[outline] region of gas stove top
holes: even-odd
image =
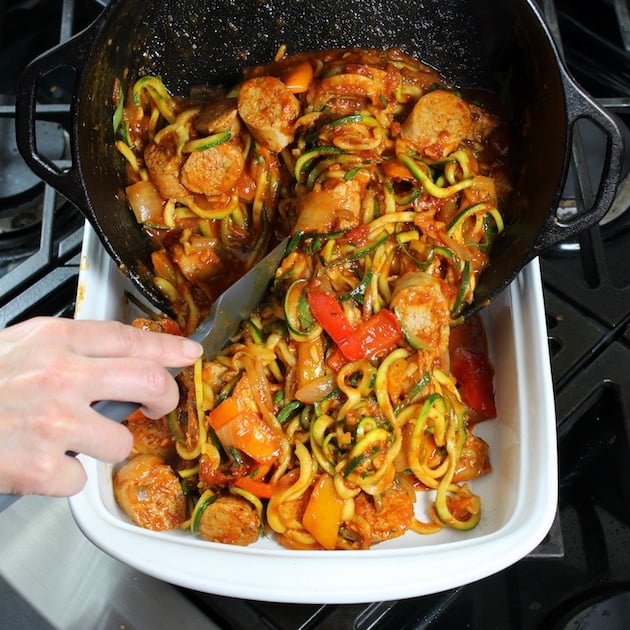
[[[350,627],[358,629],[475,628],[621,628],[630,617],[630,476],[626,468],[630,455],[630,257],[627,252],[630,235],[630,162],[627,158],[616,201],[602,223],[573,241],[561,243],[543,256],[541,263],[557,413],[560,491],[557,518],[547,538],[532,553],[508,569],[476,583],[426,597],[361,605],[287,605],[238,600],[184,590],[143,577],[92,548],[75,528],[64,502],[28,497],[0,516],[0,534],[25,556],[0,558],[0,614],[18,627],[61,627],[103,627],[103,620],[116,621],[115,627],[156,627],[176,618],[199,627],[297,629]],[[34,315],[73,316],[83,224],[79,211],[36,179],[18,158],[13,131],[15,81],[24,63],[84,27],[98,15],[104,3],[93,0],[23,0],[0,5],[0,324],[4,326]],[[594,0],[586,4],[569,0],[540,0],[539,5],[573,75],[598,101],[618,117],[627,136],[630,119],[630,18],[627,0]],[[569,215],[589,206],[597,186],[604,140],[587,124],[580,124],[575,135],[572,167],[560,207]],[[62,166],[67,157],[68,76],[61,73],[40,84],[38,118],[46,156]],[[61,570],[43,557],[59,538],[82,550],[73,577],[84,591],[89,583],[107,604],[89,612],[90,595],[61,610],[53,592],[54,577],[39,589],[27,577],[42,568],[54,576]],[[38,536],[26,532],[31,509],[40,510],[51,530]],[[16,26],[25,22],[32,26],[26,32]],[[127,586],[117,589],[112,576]],[[106,574],[92,574],[93,565]],[[60,572],[60,581],[72,579]]]
[[[83,233],[83,220],[79,211],[49,187],[40,182],[20,158],[15,139],[15,87],[21,68],[33,58],[89,24],[103,7],[95,2],[58,2],[42,0],[25,0],[0,4],[0,300],[0,325],[5,326],[35,315],[72,316],[78,275],[78,259]],[[68,119],[72,73],[60,71],[44,79],[38,89],[38,107],[37,134],[41,139],[41,153],[62,167],[68,157]]]

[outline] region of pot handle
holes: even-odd
[[[613,202],[620,177],[624,151],[624,143],[622,134],[614,117],[595,102],[572,78],[561,62],[560,69],[565,90],[570,142],[572,141],[575,125],[579,119],[588,119],[601,129],[607,137],[606,150],[599,187],[595,194],[591,207],[566,223],[559,220],[554,212],[548,222],[547,229],[543,230],[544,242],[540,244],[542,250],[592,226],[603,218]]]
[[[30,62],[24,69],[18,78],[16,101],[16,141],[23,159],[35,174],[58,190],[61,194],[83,211],[89,206],[86,192],[82,183],[76,158],[76,144],[78,125],[76,113],[82,72],[94,37],[94,32],[98,19],[92,25],[65,42],[43,53]],[[70,148],[71,158],[69,166],[60,166],[40,153],[37,148],[36,121],[36,94],[40,78],[60,67],[69,67],[75,70],[76,76],[70,108],[71,127]]]

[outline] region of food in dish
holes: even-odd
[[[266,299],[216,359],[200,361],[180,377],[182,400],[178,409],[156,424],[137,413],[127,421],[136,436],[133,457],[114,474],[114,491],[119,504],[136,524],[153,529],[188,527],[208,540],[247,545],[267,531],[290,549],[363,549],[411,530],[427,534],[448,527],[465,530],[478,524],[482,506],[467,482],[490,471],[488,445],[473,433],[474,423],[495,416],[491,367],[479,318],[461,322],[460,312],[472,298],[477,277],[488,264],[491,245],[503,228],[502,207],[510,193],[505,129],[497,112],[446,84],[434,70],[397,50],[360,50],[300,54],[247,70],[238,86],[225,90],[198,88],[187,98],[173,98],[157,77],[138,79],[117,111],[118,147],[127,160],[129,204],[156,244],[154,260],[159,286],[172,301],[178,321],[137,320],[139,326],[191,332],[218,293],[255,262],[284,234],[293,235]],[[415,515],[416,492],[431,491],[435,499],[426,515]],[[161,519],[162,510],[146,510],[145,502],[169,506],[177,516]]]

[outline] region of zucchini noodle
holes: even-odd
[[[125,107],[116,109],[117,146],[127,168],[129,205],[156,244],[154,260],[157,283],[173,304],[179,330],[185,335],[193,330],[219,292],[262,257],[281,236],[293,235],[264,301],[215,359],[203,359],[179,377],[182,399],[179,408],[164,420],[166,439],[173,443],[170,463],[188,500],[188,511],[181,525],[210,540],[234,543],[234,530],[253,530],[234,544],[248,544],[263,531],[291,549],[363,549],[407,532],[426,535],[446,527],[468,531],[482,519],[481,501],[468,483],[489,471],[488,445],[473,434],[474,423],[486,418],[466,395],[467,374],[456,370],[457,351],[466,346],[453,338],[496,238],[505,228],[501,210],[510,192],[505,150],[498,148],[504,121],[488,107],[459,93],[433,70],[396,49],[381,51],[356,49],[294,55],[245,71],[242,81],[226,90],[200,89],[188,98],[171,96],[158,77],[143,77],[131,86]],[[417,492],[432,493],[432,506],[423,517],[414,512]],[[228,529],[215,524],[239,509],[239,516]],[[162,200],[152,207],[147,199],[135,200],[136,191]],[[220,163],[227,170],[221,179],[215,175]],[[137,325],[164,326],[138,319]]]

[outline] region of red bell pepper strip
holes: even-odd
[[[364,351],[364,356],[368,358],[373,358],[382,351],[389,351],[396,346],[403,336],[399,321],[393,312],[387,309],[381,309],[367,320],[360,323],[356,331]]]
[[[364,357],[364,351],[361,343],[338,301],[333,295],[318,289],[310,289],[307,294],[308,305],[316,320],[337,345],[345,357],[351,361],[357,360]]]
[[[338,243],[343,244],[348,243],[360,247],[362,247],[366,245],[369,239],[370,231],[370,226],[367,224],[361,224],[352,228],[338,239]]]
[[[487,341],[483,324],[478,314],[452,330],[449,342],[451,369],[453,376],[457,379],[460,393],[463,401],[478,416],[473,421],[494,418],[497,414],[495,405],[493,384],[494,370],[488,358]]]
[[[497,413],[494,399],[493,382],[493,370],[487,358],[484,354],[468,350],[464,348],[457,348],[451,354],[451,371],[459,383],[459,389],[463,402],[474,411],[478,413],[484,418],[495,418]]]
[[[254,495],[259,498],[268,499],[272,497],[274,489],[274,485],[260,480],[245,476],[246,477],[241,477],[235,480],[233,485]]]
[[[364,352],[364,356],[371,359],[394,349],[403,336],[398,320],[392,312],[386,309],[382,309],[368,320],[361,323],[355,331],[361,342]],[[337,372],[349,361],[337,347],[329,356],[326,363],[333,371]]]
[[[330,367],[337,371],[348,362],[365,358],[371,359],[386,351],[393,349],[403,337],[399,321],[393,312],[387,309],[382,309],[367,320],[360,323],[356,329],[352,327],[335,297],[328,293],[318,290],[311,290],[308,294],[308,303],[314,317],[322,327],[337,344],[338,348],[330,356],[327,362]]]

